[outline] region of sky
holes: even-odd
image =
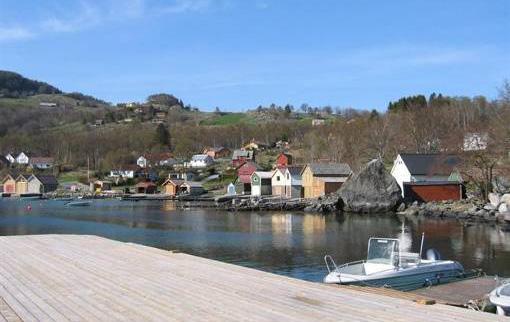
[[[188,104],[207,110],[240,111],[271,103],[336,107],[385,110],[388,102],[407,95],[439,93],[454,96],[484,96],[496,98],[503,81],[510,78],[510,0],[371,0],[175,0],[161,1],[151,0],[55,1],[0,0],[0,70],[14,71],[30,78],[45,81],[67,92],[78,91],[115,103],[145,100],[148,95],[161,92],[174,94]]]

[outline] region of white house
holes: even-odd
[[[121,178],[130,179],[135,178],[139,169],[138,166],[134,165],[127,165],[120,167],[117,169],[112,169],[110,172],[110,177],[115,178]]]
[[[272,195],[285,197],[288,198],[302,198],[302,185],[301,172],[303,168],[302,166],[289,166],[285,167],[278,168],[274,171],[271,180],[272,191]]]
[[[253,196],[272,195],[271,180],[273,175],[273,171],[255,171],[251,176],[251,195]]]
[[[285,168],[279,168],[275,169],[271,178],[272,195],[277,196],[286,197],[286,189],[287,183],[286,174],[285,174],[287,169]]]
[[[13,156],[14,155],[10,153],[8,154],[4,157],[8,160],[10,164],[14,164],[16,162],[16,158]]]
[[[16,158],[16,163],[21,164],[29,164],[29,159],[28,155],[27,155],[23,152],[21,152]]]
[[[402,153],[397,156],[391,170],[391,175],[395,178],[401,189],[404,197],[404,183],[415,182],[434,182],[457,181],[458,178],[455,177],[455,167],[460,164],[460,160],[456,155],[433,154],[412,154]]]
[[[136,162],[137,165],[142,168],[146,168],[148,165],[148,161],[146,157],[145,159],[145,155],[144,157],[143,155],[139,157]]]
[[[466,151],[475,151],[486,150],[488,145],[488,134],[486,133],[468,133],[464,135],[463,150]]]
[[[196,154],[198,155],[194,155],[189,163],[189,166],[193,168],[203,168],[208,166],[214,163],[214,159],[210,156],[206,154]]]

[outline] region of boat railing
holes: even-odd
[[[353,265],[363,263],[366,261],[364,260],[360,260],[346,263],[339,266],[337,266],[331,255],[326,255],[324,258],[327,268],[329,273],[336,270],[337,271],[342,268],[344,268]],[[335,269],[331,269],[332,266]],[[331,268],[330,266],[331,263]]]
[[[337,270],[338,268],[336,264],[331,255],[325,255],[324,258],[325,263],[328,270],[328,273],[332,273],[330,272]],[[331,263],[333,268],[334,267],[333,271],[330,267],[330,265]]]

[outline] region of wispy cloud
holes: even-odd
[[[218,1],[210,0],[177,0],[172,4],[168,5],[160,10],[163,13],[180,13],[198,11],[204,11],[212,7],[213,5],[218,3]]]
[[[54,16],[49,18],[45,20],[41,23],[43,29],[48,31],[55,32],[73,32],[89,28],[96,25],[100,23],[105,19],[102,13],[98,8],[87,3],[83,2],[78,10],[79,14],[72,14],[70,18],[66,17],[60,17]]]
[[[35,34],[28,29],[21,27],[0,27],[0,42],[7,41],[21,40],[31,38],[35,36]]]

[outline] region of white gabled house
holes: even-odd
[[[460,158],[454,155],[440,154],[424,154],[402,153],[397,155],[390,173],[395,178],[401,189],[404,197],[404,183],[422,182],[437,182],[437,183],[453,181],[460,181],[455,169],[460,163]]]
[[[188,165],[192,168],[204,168],[214,163],[214,159],[209,155],[205,154],[197,154],[192,157],[191,160]]]
[[[29,164],[29,159],[28,155],[23,152],[21,152],[16,158],[16,163],[21,164]]]
[[[148,165],[148,161],[146,157],[142,155],[142,156],[139,157],[136,162],[137,165],[142,168],[146,168]]]
[[[8,163],[12,164],[16,163],[16,159],[12,153],[10,153],[5,156],[5,158],[10,162]]]
[[[288,198],[302,198],[302,186],[301,171],[303,170],[303,166],[289,166],[287,167],[280,167],[275,170],[271,179],[272,191],[272,195],[285,197]]]

